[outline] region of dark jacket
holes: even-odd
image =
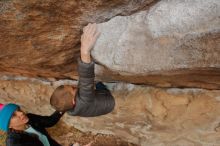
[[[110,112],[114,109],[115,103],[114,97],[111,95],[110,91],[106,90],[95,90],[94,87],[94,80],[95,76],[94,69],[94,62],[89,63],[85,63],[78,59],[78,71],[79,77],[78,90],[79,88],[76,98],[76,103],[75,107],[71,110],[68,111],[68,115],[69,114],[73,116],[92,117],[106,114]]]
[[[27,114],[29,120],[28,124],[30,125],[36,130],[40,132],[46,136],[51,146],[62,146],[59,144],[54,140],[50,137],[45,128],[51,127],[55,125],[63,115],[56,111],[50,116],[43,116],[32,114]],[[43,146],[43,145],[40,140],[39,140],[37,135],[28,133],[23,131],[19,131],[9,130],[8,135],[6,141],[6,146]]]

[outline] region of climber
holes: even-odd
[[[32,114],[26,114],[20,109],[19,105],[11,103],[9,103],[4,105],[1,104],[2,109],[0,111],[0,131],[3,131],[7,133],[7,137],[5,141],[6,145],[9,146],[51,146],[62,146],[59,144],[54,140],[50,137],[45,128],[50,127],[51,127],[57,123],[64,113],[56,111],[50,116],[43,116]]]
[[[61,145],[51,138],[45,128],[51,127],[55,125],[60,119],[64,113],[65,112],[60,112],[56,111],[50,116],[43,116],[32,114],[27,114],[23,112],[17,104],[10,103],[5,105],[1,104],[0,105],[0,136],[0,146],[5,146],[3,145],[10,146],[61,146]],[[88,144],[83,146],[90,146],[94,142],[93,141]],[[76,143],[72,146],[76,146],[80,144]]]
[[[78,59],[78,68],[79,80],[78,87],[67,85],[63,85],[56,88],[51,97],[50,100],[51,105],[58,111],[67,111],[68,114],[74,116],[91,117],[103,115],[109,113],[113,110],[115,105],[115,101],[113,97],[110,92],[102,82],[98,82],[96,85],[96,89],[94,89],[94,79],[95,75],[94,70],[94,62],[91,57],[91,51],[100,33],[97,30],[97,24],[89,24],[83,28],[83,33],[81,39],[80,59]]]

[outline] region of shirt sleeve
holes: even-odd
[[[82,59],[78,59],[78,67],[79,81],[78,85],[79,89],[79,93],[78,91],[79,97],[80,99],[85,102],[92,102],[94,99],[94,94],[95,96],[94,89],[94,80],[95,76],[94,69],[94,64],[93,60],[91,63],[85,63],[80,60]]]
[[[46,128],[54,126],[60,119],[62,116],[64,114],[57,111],[54,112],[54,113],[49,116],[44,116],[32,114],[28,114],[28,117],[33,121],[35,121],[32,123],[36,123],[42,127],[45,127]]]

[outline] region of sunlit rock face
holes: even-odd
[[[117,83],[106,84],[111,89],[116,101],[116,106],[113,112],[104,116],[94,117],[96,118],[86,118],[74,117],[65,115],[62,120],[69,126],[73,126],[85,132],[90,131],[93,133],[112,134],[125,140],[136,144],[139,146],[218,146],[220,142],[220,109],[220,90],[208,90],[191,88],[187,89],[172,88],[166,89],[129,84]],[[47,82],[25,81],[1,81],[0,88],[0,103],[14,102],[20,105],[26,111],[44,115],[48,115],[54,111],[49,104],[49,97],[58,84],[51,85],[52,84]],[[65,137],[64,135],[56,137],[59,142],[64,141]],[[60,84],[65,84],[61,80]],[[61,127],[60,132],[64,132]],[[71,130],[67,132],[71,135]]]
[[[140,12],[127,17],[121,16],[116,17],[107,22],[99,24],[100,30],[102,33],[97,43],[93,52],[94,59],[108,69],[100,69],[97,71],[100,75],[102,79],[108,79],[123,80],[135,83],[147,83],[165,87],[174,86],[191,86],[209,88],[220,88],[220,0],[195,0],[191,1],[173,0],[162,0],[150,8],[149,10]],[[108,70],[112,70],[111,74]]]

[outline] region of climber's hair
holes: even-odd
[[[72,87],[68,85],[62,85],[56,88],[51,96],[50,101],[51,106],[56,110],[59,111],[63,111],[61,112],[69,110],[73,108],[73,104],[72,102],[75,97],[75,95],[71,94],[71,92],[65,89],[67,88],[64,87],[70,87],[74,89],[72,90],[77,90],[77,88],[76,87]]]

